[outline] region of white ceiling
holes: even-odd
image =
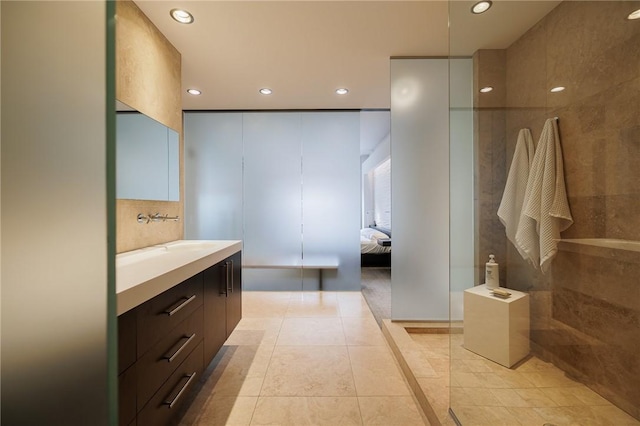
[[[227,110],[300,109],[382,109],[390,107],[389,58],[395,56],[461,56],[470,56],[477,48],[503,48],[509,45],[556,5],[560,1],[520,1],[494,0],[494,6],[484,15],[473,15],[468,11],[473,2],[463,1],[363,1],[155,1],[136,0],[137,4],[182,54],[183,96],[183,109]],[[196,20],[192,25],[178,24],[169,17],[169,10],[177,7],[189,10]],[[197,97],[186,94],[186,88],[198,88],[204,93]],[[350,91],[347,96],[337,96],[334,91],[339,87],[348,87]],[[274,89],[271,96],[259,95],[258,90],[262,87]],[[450,51],[448,29],[449,7],[451,11],[452,30]]]

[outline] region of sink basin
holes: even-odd
[[[140,249],[129,252],[123,253],[116,255],[116,268],[133,264],[150,259],[160,256],[167,253],[167,248],[160,246],[147,247],[149,248]]]
[[[224,246],[226,242],[219,241],[201,240],[182,240],[164,244],[159,246],[170,252],[181,251],[204,250],[211,250],[220,247]]]

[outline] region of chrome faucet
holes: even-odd
[[[138,223],[160,222],[173,221],[179,221],[179,216],[175,216],[171,217],[167,215],[169,214],[162,215],[158,212],[154,214],[145,215],[141,213],[137,215],[137,219]]]

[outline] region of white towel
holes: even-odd
[[[517,245],[515,237],[520,221],[521,215],[530,169],[533,161],[534,153],[534,143],[530,130],[526,128],[520,130],[517,140],[514,154],[509,171],[501,202],[497,213],[501,222],[505,227],[506,235],[509,241],[515,245],[523,258],[527,259],[526,253],[522,248]]]
[[[527,185],[521,220],[521,227],[516,234],[516,241],[524,250],[532,263],[539,264],[543,272],[547,271],[551,260],[557,252],[557,241],[560,237],[560,233],[568,228],[573,222],[567,198],[564,178],[562,153],[556,119],[548,119],[545,123],[535,153]],[[530,230],[532,220],[538,235],[538,241],[531,241]]]

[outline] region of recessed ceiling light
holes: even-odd
[[[550,89],[550,92],[555,93],[560,92],[565,90],[565,87],[561,86],[556,86],[558,87],[552,87],[554,88]]]
[[[350,91],[346,88],[337,88],[335,92],[339,95],[345,95]]]
[[[476,14],[480,14],[485,12],[492,6],[492,2],[487,0],[483,0],[476,3],[472,6],[471,11],[472,13]]]
[[[202,92],[200,90],[192,88],[188,89],[187,88],[187,92],[192,95],[200,95]]]
[[[627,18],[629,20],[633,20],[640,19],[640,9],[639,9],[630,13]]]
[[[487,93],[492,91],[493,89],[493,87],[489,86],[488,86],[481,88],[479,91],[482,93]]]
[[[170,12],[171,17],[178,22],[184,24],[190,24],[194,22],[194,18],[192,14],[189,12],[185,10],[181,9],[172,9]]]
[[[260,93],[264,95],[268,95],[272,94],[272,90],[268,88],[261,88],[259,91]]]

